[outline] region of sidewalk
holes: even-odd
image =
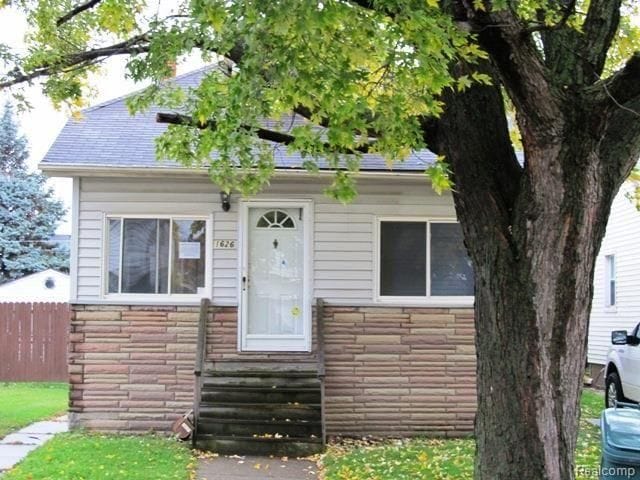
[[[290,459],[275,457],[234,456],[236,455],[201,459],[199,462],[196,480],[265,480],[269,479],[288,480],[315,480],[317,476],[317,467],[315,462],[303,459]]]
[[[64,432],[68,431],[68,426],[67,415],[57,418],[51,421],[46,421],[36,422],[16,432],[10,434],[0,440],[0,475],[5,471],[11,468],[25,457],[28,453],[42,445],[58,433]]]

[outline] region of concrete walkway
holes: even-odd
[[[25,457],[28,453],[42,445],[58,433],[69,431],[67,417],[63,416],[50,421],[43,421],[34,423],[16,432],[10,434],[0,440],[0,475],[5,471],[11,468]]]
[[[302,459],[289,459],[277,457],[226,456],[200,459],[195,480],[265,480],[269,479],[288,480],[313,480],[317,478],[317,467],[315,462]]]

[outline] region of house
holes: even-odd
[[[7,302],[60,302],[65,303],[69,301],[70,283],[70,276],[52,269],[48,269],[43,271],[27,275],[18,279],[0,285],[0,303]]]
[[[606,231],[596,263],[594,278],[594,290],[588,338],[588,360],[590,375],[601,385],[604,381],[600,372],[606,363],[607,353],[611,343],[611,332],[615,330],[632,330],[640,321],[640,237],[640,214],[632,197],[636,184],[628,180],[621,188],[613,203]]]
[[[56,233],[49,238],[49,243],[50,243],[63,250],[68,251],[70,247],[70,234],[62,234]]]
[[[72,427],[121,432],[166,431],[184,412],[195,409],[197,445],[223,451],[304,453],[320,449],[326,436],[456,436],[472,433],[476,405],[472,267],[464,247],[451,195],[435,195],[423,173],[434,157],[430,152],[418,152],[390,171],[381,157],[365,154],[358,180],[359,197],[350,205],[341,205],[322,194],[331,177],[325,167],[313,175],[301,169],[302,158],[273,146],[277,170],[266,190],[250,199],[222,195],[204,171],[155,160],[154,138],[167,127],[154,121],[157,108],[131,118],[122,97],[85,110],[83,120],[69,120],[39,166],[47,175],[73,177],[73,230],[71,250],[70,419]],[[195,85],[202,74],[198,71],[174,79],[181,86]]]

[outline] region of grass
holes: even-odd
[[[0,438],[11,432],[36,421],[46,419],[62,413],[66,410],[68,401],[68,384],[64,383],[0,383]]]
[[[4,475],[2,480],[106,480],[110,479],[143,480],[188,480],[193,473],[194,460],[188,447],[174,440],[153,436],[125,436],[78,433],[64,433],[56,436],[42,447],[29,454],[26,459]]]
[[[332,446],[323,459],[325,480],[473,480],[474,447],[474,439],[453,439],[447,440],[413,439],[403,441],[389,442],[379,445],[358,447]],[[600,393],[592,391],[584,391],[581,400],[581,413],[580,431],[576,456],[576,465],[580,467],[593,468],[599,465],[600,457],[600,433],[598,428],[587,422],[588,418],[598,418],[603,406],[603,399]],[[583,477],[578,474],[577,480],[585,480],[592,477]]]

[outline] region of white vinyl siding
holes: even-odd
[[[594,294],[589,329],[588,362],[605,365],[607,352],[611,344],[611,331],[624,329],[631,331],[640,320],[640,248],[638,240],[640,236],[640,213],[626,196],[632,187],[625,183],[614,200],[606,232],[596,264],[594,276]],[[606,256],[615,256],[615,308],[609,305],[610,284],[606,261]]]
[[[336,304],[374,304],[375,229],[377,216],[417,216],[433,218],[455,218],[452,196],[435,194],[423,178],[382,177],[373,179],[361,178],[358,182],[359,197],[351,204],[343,205],[325,196],[322,192],[329,182],[328,178],[300,177],[288,179],[274,179],[264,193],[257,195],[254,199],[309,199],[313,201],[314,216],[313,235],[313,278],[314,298],[321,298]],[[213,236],[207,240],[208,248],[212,249],[212,301],[218,305],[237,305],[238,267],[237,243],[235,249],[213,249],[213,240],[238,240],[238,194],[232,195],[230,212],[222,211],[218,189],[205,178],[170,178],[163,180],[152,178],[97,178],[83,177],[81,181],[78,234],[78,280],[77,301],[101,301],[102,271],[103,219],[105,215],[149,215],[212,216]]]

